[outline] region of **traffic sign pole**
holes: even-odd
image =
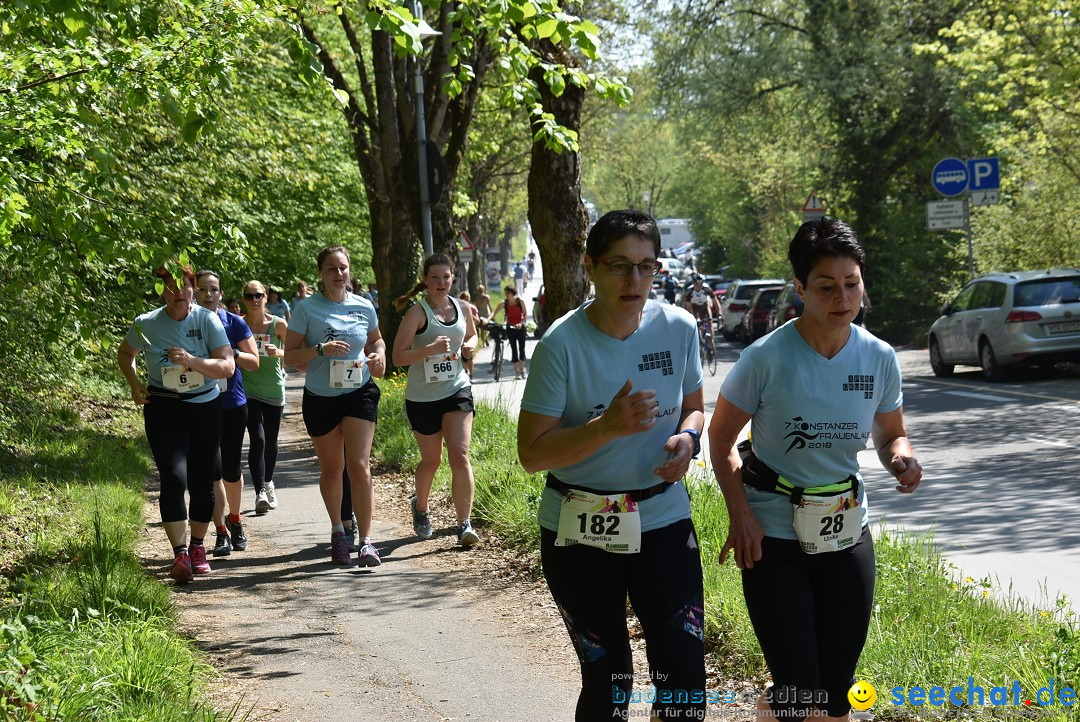
[[[975,276],[975,271],[973,251],[973,235],[971,223],[970,204],[970,191],[965,195],[964,202],[965,225],[968,247],[969,273],[969,280],[973,280]]]

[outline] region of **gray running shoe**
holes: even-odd
[[[351,518],[352,527],[344,527],[346,538],[350,553],[359,551],[357,532],[357,524],[355,514],[354,512]]]
[[[381,560],[377,550],[374,545],[369,542],[363,544],[360,549],[358,560],[359,566],[366,567],[376,567],[381,565]]]
[[[425,540],[432,538],[433,534],[430,521],[430,516],[429,512],[421,512],[417,510],[417,499],[414,495],[411,499],[413,526],[415,534]]]
[[[478,543],[480,539],[478,535],[472,526],[470,521],[467,518],[461,525],[458,537],[458,544],[463,547],[470,547]]]

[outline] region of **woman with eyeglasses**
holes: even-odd
[[[279,507],[273,477],[278,454],[278,439],[285,401],[285,374],[282,364],[288,325],[284,318],[270,314],[266,309],[266,287],[258,280],[250,280],[243,288],[243,300],[247,310],[245,319],[253,334],[260,359],[259,367],[255,371],[243,370],[244,387],[247,397],[247,427],[249,438],[249,469],[256,494],[255,513],[260,516]]]
[[[653,719],[700,719],[705,711],[702,570],[687,490],[681,482],[698,450],[704,422],[702,379],[695,320],[686,310],[647,299],[652,279],[659,270],[660,234],[654,220],[644,213],[628,210],[608,212],[589,230],[583,265],[595,288],[595,298],[554,322],[536,347],[518,421],[518,453],[526,471],[549,470],[539,509],[543,573],[580,659],[582,682],[576,720],[625,719],[634,676],[626,615],[627,597],[643,627],[652,681],[657,689]]]
[[[259,368],[260,360],[252,333],[243,318],[224,309],[221,303],[220,275],[210,270],[198,271],[196,279],[196,299],[199,305],[217,314],[224,328],[233,350],[236,366],[233,375],[226,380],[222,392],[221,412],[222,416],[220,442],[215,461],[215,498],[213,517],[217,532],[213,556],[218,557],[229,556],[233,549],[244,552],[249,542],[240,517],[242,498],[242,449],[247,420],[247,404],[241,369],[253,370]],[[229,509],[226,517],[226,501]]]
[[[386,348],[378,327],[378,319],[372,303],[347,291],[350,278],[350,256],[344,246],[329,246],[319,252],[317,264],[323,290],[298,304],[290,321],[285,343],[285,365],[306,370],[302,408],[303,418],[320,464],[320,489],[331,524],[331,561],[335,564],[351,565],[350,549],[342,518],[343,473],[346,462],[360,538],[358,564],[373,567],[381,564],[380,556],[371,539],[374,493],[370,469],[370,455],[374,435],[380,391],[372,379],[384,376],[386,365]]]
[[[500,311],[504,311],[508,340],[511,352],[511,358],[515,372],[515,381],[527,377],[525,349],[526,335],[525,325],[528,316],[525,304],[518,295],[517,289],[513,286],[509,285],[504,288],[505,298],[494,310],[486,320],[490,323]]]
[[[130,386],[133,402],[142,408],[146,435],[160,476],[159,507],[163,526],[175,555],[169,575],[180,584],[190,582],[194,575],[211,572],[203,541],[214,511],[214,458],[220,442],[221,416],[220,392],[216,380],[232,376],[235,369],[234,352],[217,315],[192,303],[195,275],[189,267],[182,267],[180,284],[163,265],[155,270],[156,279],[163,284],[164,306],[136,317],[117,353],[118,368]],[[146,382],[136,371],[135,357],[145,350]],[[191,498],[185,504],[185,492]]]

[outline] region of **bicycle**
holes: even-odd
[[[715,376],[717,365],[717,356],[712,319],[698,321],[699,337],[699,350],[701,361],[703,368],[707,367],[711,376]]]
[[[501,364],[503,356],[502,340],[505,330],[502,325],[491,322],[488,322],[483,325],[493,344],[492,352],[491,371],[494,381],[499,382],[501,375]]]

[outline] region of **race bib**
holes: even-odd
[[[641,527],[640,516],[635,503],[628,494],[617,494],[610,496],[572,489],[567,491],[561,507],[557,537],[555,546],[569,546],[580,544],[596,547],[612,553],[636,553],[640,551],[641,537]]]
[[[226,392],[228,388],[228,380],[225,378],[217,379],[217,386],[221,392]]]
[[[453,381],[458,376],[459,370],[459,360],[457,354],[438,354],[440,355],[426,357],[424,360],[424,375],[427,383],[433,383],[443,381]]]
[[[329,379],[331,388],[357,388],[363,384],[363,363],[357,359],[350,360],[344,359],[332,359],[330,363]]]
[[[269,356],[265,346],[270,343],[270,334],[253,334],[258,353],[261,356]]]
[[[181,366],[171,365],[161,367],[162,384],[167,389],[182,393],[202,387],[205,382],[204,376],[199,372],[187,369]]]
[[[853,546],[862,534],[862,511],[858,504],[858,500],[853,489],[843,493],[828,495],[818,495],[804,494],[795,508],[793,524],[802,549],[805,553],[814,554],[839,551]]]

